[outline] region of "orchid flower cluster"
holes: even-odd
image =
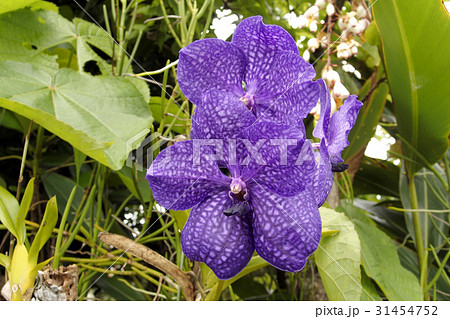
[[[182,250],[189,259],[206,263],[220,279],[228,279],[238,274],[248,263],[256,251],[267,262],[284,271],[296,272],[303,268],[307,259],[318,247],[321,236],[321,221],[318,208],[324,203],[332,186],[333,172],[347,168],[339,154],[348,145],[347,136],[355,121],[362,103],[356,100],[356,96],[350,96],[334,115],[330,117],[330,95],[324,80],[313,81],[315,74],[313,66],[303,60],[299,53],[295,40],[280,26],[263,24],[261,16],[246,18],[237,26],[231,42],[211,38],[195,41],[180,51],[177,78],[182,93],[196,106],[192,120],[191,140],[180,141],[162,151],[148,169],[147,178],[156,201],[167,209],[178,210],[192,209],[181,236]],[[313,134],[320,143],[307,140],[303,120],[320,99],[321,103],[321,115]]]

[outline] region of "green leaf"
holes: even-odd
[[[113,169],[120,169],[129,153],[145,136],[151,123],[151,115],[144,98],[133,84],[124,78],[108,76],[100,76],[94,77],[80,74],[70,69],[61,69],[53,76],[28,64],[9,61],[0,63],[0,67],[3,71],[0,75],[0,106],[4,107],[31,119],[53,133],[70,143],[74,147],[103,164]]]
[[[374,284],[369,277],[368,277],[363,268],[361,268],[361,282],[363,289],[361,297],[361,301],[373,301],[375,298],[375,301],[381,301],[381,300],[380,296],[379,296]]]
[[[6,189],[0,186],[0,221],[17,239],[17,233],[14,222],[17,218],[19,210],[19,205],[15,197],[10,194]]]
[[[450,202],[450,198],[445,188],[435,174],[428,169],[422,168],[414,176],[418,205],[417,209],[447,210]],[[429,247],[430,243],[439,251],[442,246],[444,239],[439,232],[435,229],[433,223],[428,219],[433,218],[427,213],[421,213],[419,216],[423,235],[424,247]],[[404,174],[400,174],[400,195],[403,207],[407,210],[411,208],[407,178]],[[409,232],[415,241],[415,234],[412,213],[406,211],[405,216],[406,225]],[[450,228],[443,222],[437,222],[438,228],[447,236]],[[439,165],[435,163],[434,168],[445,180],[445,173]],[[448,213],[439,213],[439,219],[448,220]]]
[[[224,290],[230,285],[234,283],[234,282],[252,272],[269,265],[268,263],[259,256],[253,256],[250,261],[248,265],[238,274],[234,277],[230,279],[223,281],[223,284],[220,288],[219,280],[215,275],[211,269],[202,263],[202,276],[205,278],[204,283],[205,289],[212,288],[205,300],[213,300],[214,296],[216,296],[218,289]]]
[[[79,183],[79,179],[81,167],[87,156],[83,153],[78,150],[79,149],[73,148],[74,154],[75,163],[76,167],[76,177],[77,183]]]
[[[341,203],[347,216],[353,221],[361,243],[361,252],[363,267],[368,276],[374,279],[383,292],[390,301],[400,301],[423,300],[423,295],[417,278],[409,271],[404,268],[401,264],[395,247],[391,239],[383,232],[376,227],[365,214],[365,212],[349,203],[342,201]]]
[[[185,224],[186,224],[189,214],[190,210],[186,210],[180,211],[170,210],[170,213],[172,217],[174,217],[178,228],[181,230],[183,230]]]
[[[176,104],[169,100],[165,99],[161,102],[161,97],[152,97],[149,106],[155,121],[160,123],[164,115],[164,108],[167,102],[168,104],[169,102],[168,113],[175,115],[178,113],[178,119],[176,119],[172,128],[172,131],[176,132],[181,134],[186,133],[186,127],[189,122],[189,117],[187,113],[183,111],[179,112],[180,107]],[[166,120],[166,125],[170,124],[174,118],[172,115],[167,115]]]
[[[5,255],[1,253],[0,254],[0,265],[1,265],[8,271],[9,271],[10,261],[10,257]]]
[[[317,250],[314,254],[316,264],[321,278],[328,296],[329,300],[360,300],[362,291],[360,266],[361,260],[361,250],[358,236],[351,221],[343,214],[327,208],[321,207],[320,211],[323,227],[339,230],[338,234],[334,236],[322,237],[320,244]]]
[[[416,0],[413,5],[410,1],[383,0],[378,2],[372,7],[376,24],[382,39],[385,63],[391,91],[397,115],[399,134],[415,149],[420,153],[429,164],[433,164],[440,159],[448,148],[448,137],[450,133],[450,94],[448,94],[448,83],[450,83],[450,68],[443,66],[444,61],[448,61],[448,52],[450,52],[450,42],[448,38],[450,31],[450,16],[442,4],[442,0]],[[404,152],[406,156],[425,165],[423,161],[408,147],[403,143]],[[409,177],[418,170],[421,166],[409,163],[408,168]]]
[[[17,239],[20,244],[24,243],[25,237],[25,218],[27,214],[31,204],[33,196],[34,190],[34,177],[28,183],[21,201],[17,218],[15,221],[15,228],[17,232]]]
[[[58,219],[58,210],[56,201],[56,197],[52,197],[47,203],[42,222],[30,248],[29,253],[28,259],[29,263],[36,263],[38,256],[39,252],[51,236]]]
[[[40,2],[44,2],[40,0],[2,0],[0,3],[0,14],[21,9],[28,6],[35,5]]]
[[[354,180],[354,186],[353,184],[355,194],[377,194],[395,197],[399,197],[398,181],[400,172],[399,167],[390,162],[373,159],[365,157],[363,162],[356,174]]]
[[[67,219],[69,223],[72,223],[74,219],[74,212],[76,212],[81,202],[83,195],[83,189],[79,186],[71,179],[56,173],[50,173],[43,178],[43,183],[48,197],[56,196],[58,199],[58,211],[62,214],[65,210],[66,203],[67,203],[73,188],[76,186],[76,191],[72,202],[70,207],[69,212]]]
[[[131,193],[139,200],[138,189],[141,196],[142,195],[144,202],[149,202],[151,199],[151,190],[149,186],[148,182],[145,178],[146,172],[139,167],[138,166],[137,173],[137,182],[138,191],[137,189],[133,181],[133,175],[134,173],[132,168],[128,166],[124,166],[121,170],[117,171],[117,173],[122,181]]]
[[[99,280],[96,284],[100,287],[102,292],[107,294],[114,298],[115,300],[120,301],[144,301],[146,300],[143,294],[131,288],[127,285],[116,278],[109,278],[106,276],[101,276]]]
[[[55,12],[42,10],[34,11],[27,9],[20,10],[0,15],[0,44],[0,61],[12,60],[17,62],[32,63],[35,67],[54,75],[58,68],[57,57],[53,56],[47,54],[47,50],[60,44],[71,41],[75,39],[75,29],[72,23]]]
[[[342,156],[345,161],[357,153],[357,152],[369,142],[374,133],[379,119],[382,113],[389,90],[387,83],[381,83],[371,94],[360,111],[355,125],[350,132],[348,138],[350,145],[343,151]],[[372,85],[372,79],[369,79],[365,85]],[[361,99],[363,96],[359,95]]]

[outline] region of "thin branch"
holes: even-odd
[[[99,233],[99,240],[109,245],[113,246],[131,254],[136,257],[141,259],[171,276],[181,288],[185,296],[186,300],[193,301],[193,286],[188,275],[185,274],[180,268],[151,249],[123,236],[117,234]]]

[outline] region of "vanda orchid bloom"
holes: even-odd
[[[227,92],[230,96],[243,102],[255,115],[269,121],[299,125],[317,103],[319,95],[319,89],[317,83],[311,81],[315,76],[314,68],[300,57],[296,43],[289,33],[279,26],[273,25],[265,25],[260,16],[254,16],[243,20],[236,28],[231,42],[210,38],[196,41],[181,50],[179,60],[177,72],[177,78],[180,88],[186,97],[196,105],[201,104],[203,94],[212,88]]]
[[[148,170],[147,175],[155,200],[167,209],[182,210],[192,208],[181,237],[182,250],[188,258],[206,263],[220,279],[232,278],[244,268],[256,250],[261,257],[279,269],[294,272],[302,269],[308,257],[317,249],[321,234],[321,224],[318,207],[322,205],[331,189],[333,172],[344,168],[340,154],[348,144],[348,133],[355,123],[357,114],[362,104],[353,96],[349,97],[339,111],[330,118],[330,96],[324,81],[313,82],[314,68],[300,57],[294,39],[280,26],[263,25],[261,17],[252,17],[242,21],[238,26],[231,43],[216,39],[206,39],[194,42],[180,51],[180,60],[178,66],[178,84],[188,99],[197,105],[192,121],[191,141],[178,142],[162,151]],[[310,143],[306,138],[303,120],[321,97],[321,116],[314,132],[320,143]]]
[[[206,263],[220,279],[228,279],[238,274],[249,262],[255,249],[261,257],[277,268],[293,272],[301,270],[310,254],[316,250],[320,241],[321,223],[319,212],[312,192],[312,183],[315,171],[315,160],[310,142],[305,140],[303,132],[295,127],[271,122],[259,122],[252,125],[254,117],[239,100],[231,99],[225,92],[210,90],[204,97],[204,102],[210,106],[207,110],[196,110],[197,124],[193,121],[192,134],[196,139],[178,142],[162,151],[148,170],[147,177],[156,200],[165,208],[179,210],[192,208],[187,222],[182,232],[181,241],[183,251],[188,258]],[[247,128],[232,125],[236,114],[240,114],[240,123]],[[228,108],[222,107],[225,102]]]

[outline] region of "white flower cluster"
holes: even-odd
[[[358,47],[362,44],[354,39],[363,35],[365,31],[371,23],[371,17],[370,12],[364,0],[353,0],[351,10],[337,7],[336,0],[316,0],[314,4],[305,11],[299,18],[300,23],[298,28],[308,28],[313,33],[317,35],[307,41],[307,48],[303,54],[303,58],[307,61],[309,61],[311,54],[321,47],[330,50],[330,54],[336,54],[337,58],[341,60],[343,64],[347,65],[347,59],[358,54]],[[322,71],[322,78],[327,82],[332,98],[331,100],[332,112],[341,104],[343,99],[347,98],[350,94],[343,84],[338,73],[333,68],[328,62]],[[329,22],[331,20],[332,34],[338,34],[338,39],[334,42],[328,43],[330,35],[326,33],[330,30],[321,26]],[[320,108],[319,105],[313,109],[312,114],[318,114]],[[332,18],[324,19],[325,11],[327,16]],[[335,42],[337,46],[335,48],[331,47]],[[319,16],[322,12],[322,17]]]
[[[308,27],[312,33],[316,33],[320,24],[319,15],[321,10],[325,10],[326,14],[333,17],[333,23],[337,18],[337,24],[341,32],[338,40],[337,55],[338,59],[346,59],[357,55],[359,43],[352,38],[355,36],[361,36],[369,26],[371,21],[370,11],[363,0],[352,2],[352,11],[344,13],[336,9],[336,0],[316,0],[314,5],[307,9],[303,14],[299,16],[299,28],[303,28]],[[326,49],[328,43],[328,39],[325,33],[320,31],[317,37],[309,39],[307,43],[308,50],[304,52],[303,58],[308,61],[310,57],[310,52],[315,52],[315,50],[321,46]]]

